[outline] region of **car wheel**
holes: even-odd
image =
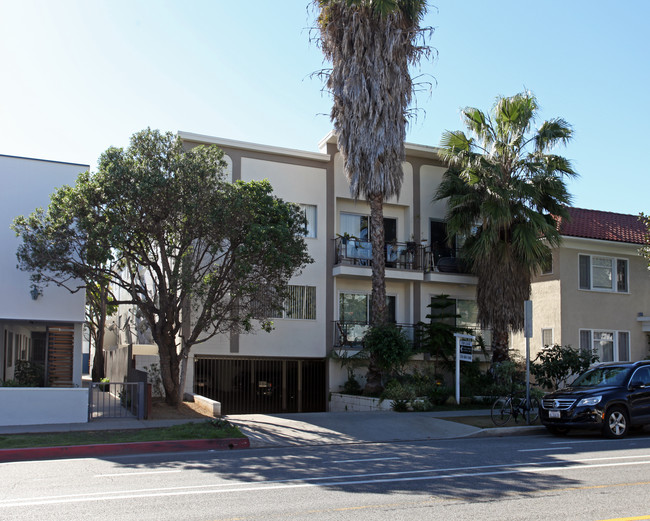
[[[567,427],[558,426],[552,425],[545,425],[546,429],[552,434],[557,436],[566,435],[571,430]]]
[[[615,406],[608,409],[605,415],[603,427],[603,434],[609,438],[622,438],[628,433],[629,427],[629,420],[626,412],[624,408],[617,406]]]

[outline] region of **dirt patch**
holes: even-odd
[[[154,398],[152,404],[152,409],[149,418],[154,420],[169,419],[208,419],[214,417],[204,414],[205,409],[201,409],[198,405],[192,402],[183,402],[176,407],[169,405],[162,399],[158,399]]]

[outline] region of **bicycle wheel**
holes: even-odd
[[[536,422],[539,417],[540,404],[538,399],[534,397],[530,397],[530,414],[529,423],[532,424]]]
[[[510,419],[512,414],[512,403],[510,397],[500,397],[495,400],[492,406],[491,413],[491,418],[494,424],[498,426],[502,426],[506,424]]]

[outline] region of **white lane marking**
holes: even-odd
[[[631,441],[628,439],[608,439],[602,438],[604,439],[586,440],[571,440],[572,445],[573,444],[598,443],[611,442],[617,443],[623,441]],[[566,441],[554,442],[550,442],[550,444],[555,445],[568,443]]]
[[[401,458],[397,457],[387,457],[385,458],[378,458],[360,459],[338,460],[332,461],[332,463],[341,463],[362,462],[385,461],[390,460],[398,460]]]
[[[566,447],[553,447],[547,448],[527,449],[519,449],[518,452],[540,452],[549,451],[571,449],[574,447],[564,446]]]
[[[557,465],[557,461],[541,462],[526,466],[507,464],[439,469],[426,469],[414,471],[390,472],[350,475],[338,475],[314,478],[274,480],[256,483],[226,483],[219,485],[212,485],[156,488],[135,490],[109,491],[81,494],[0,500],[0,508],[86,502],[95,502],[112,500],[179,496],[186,495],[215,494],[273,490],[293,488],[318,487],[432,480],[514,474],[521,473],[535,473],[568,470],[585,470],[595,468],[650,464],[650,460],[642,461],[627,461],[615,463],[583,464],[591,461],[625,460],[648,457],[648,454],[640,455],[596,458],[588,458],[568,462],[565,466]],[[433,472],[454,472],[446,474],[404,477],[394,477],[409,474],[435,473]],[[512,467],[505,470],[494,470],[479,472],[467,472],[469,471],[487,469],[502,469]],[[378,476],[390,476],[382,479]],[[367,479],[373,477],[378,479]],[[339,481],[345,479],[349,481]]]
[[[153,470],[151,471],[139,471],[127,472],[108,474],[103,474],[95,475],[94,478],[114,477],[137,476],[157,474],[161,474],[180,473],[182,470]]]

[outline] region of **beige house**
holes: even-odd
[[[559,344],[593,350],[602,362],[644,359],[650,355],[650,275],[646,259],[638,254],[644,239],[644,228],[637,216],[574,208],[570,208],[570,219],[559,222],[563,240],[562,245],[554,250],[552,266],[533,281],[531,299],[533,303],[533,336],[531,340],[531,359],[546,345]],[[522,335],[514,335],[511,346],[523,352],[525,341]]]

